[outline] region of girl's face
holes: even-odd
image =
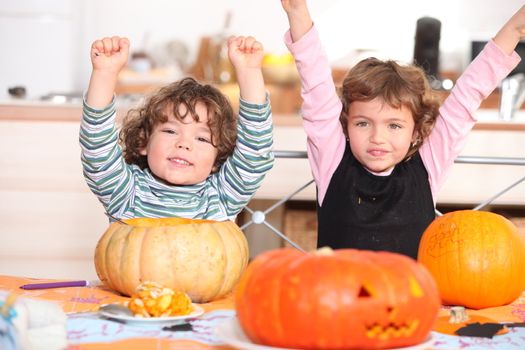
[[[369,101],[355,101],[349,105],[347,130],[351,149],[353,154],[362,165],[371,172],[378,173],[390,170],[404,159],[414,138],[414,120],[411,112],[405,105],[399,109],[391,107],[379,98]]]
[[[173,116],[170,106],[166,106],[166,113],[168,117],[168,121],[155,126],[146,146],[140,153],[147,156],[148,166],[155,176],[171,184],[180,185],[189,185],[196,184],[205,180],[213,170],[218,150],[211,144],[211,130],[207,124],[208,120],[207,109],[203,103],[196,103],[195,110],[199,117],[198,123],[188,114],[181,122]],[[181,115],[185,115],[186,107],[180,104],[179,109]]]

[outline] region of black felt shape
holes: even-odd
[[[504,328],[504,324],[494,323],[484,323],[482,324],[478,322],[476,323],[471,323],[466,326],[459,329],[455,332],[457,335],[462,336],[480,337],[491,338],[500,330]]]
[[[520,322],[516,323],[506,323],[505,326],[508,327],[525,327],[525,322]]]
[[[191,331],[193,330],[192,325],[188,323],[183,323],[185,324],[180,324],[169,326],[163,327],[162,330],[169,331]]]

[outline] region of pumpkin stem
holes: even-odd
[[[322,247],[314,251],[314,254],[319,255],[333,255],[333,251],[332,248],[328,247]]]
[[[469,318],[465,308],[462,306],[455,306],[450,308],[450,314],[449,323],[454,324],[465,323]]]

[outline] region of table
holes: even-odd
[[[102,286],[64,288],[28,291],[19,289],[22,284],[52,281],[47,279],[38,279],[0,275],[0,291],[18,294],[23,297],[29,297],[57,302],[68,315],[67,325],[69,350],[110,349],[114,350],[135,349],[149,349],[230,350],[234,349],[225,344],[215,333],[215,329],[220,323],[235,317],[232,295],[210,303],[200,304],[205,310],[204,316],[190,322],[193,330],[163,330],[161,326],[152,325],[140,326],[124,324],[100,317],[96,312],[101,304],[123,301],[128,299]],[[461,337],[432,332],[432,339],[427,349],[525,349],[525,328],[512,327],[507,334],[491,338]],[[469,315],[485,316],[500,322],[525,322],[525,293],[513,303],[505,306],[480,310],[468,310]],[[446,317],[449,311],[444,306],[440,311],[440,317]]]

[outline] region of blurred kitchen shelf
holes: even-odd
[[[143,73],[134,72],[130,70],[125,70],[120,75],[116,90],[117,94],[147,94],[152,92],[162,86],[176,80],[181,77],[172,74],[169,70],[163,69],[154,69],[149,72]],[[300,95],[300,83],[276,84],[266,82],[266,88],[270,94],[272,105],[272,110],[274,114],[298,114],[302,103],[302,99]],[[236,83],[229,83],[227,84],[215,84],[225,95],[229,97],[234,108],[237,109],[239,96],[238,87]],[[500,99],[499,88],[492,93],[481,104],[480,108],[491,109],[495,109],[499,108]],[[337,86],[340,86],[346,73],[346,70],[338,69],[333,69],[332,74],[334,80]],[[458,73],[444,72],[440,75],[444,79],[450,79],[455,83],[458,77]],[[440,100],[444,100],[448,95],[450,91],[435,91],[436,94]],[[525,104],[520,108],[524,109]]]
[[[300,94],[300,87],[298,83],[296,84],[266,84],[265,86],[270,95],[273,114],[298,114],[302,101]],[[157,80],[153,77],[138,79],[130,79],[130,72],[125,72],[123,77],[127,77],[126,79],[119,77],[116,89],[117,95],[128,94],[141,94],[146,95],[175,80],[167,80],[159,74]],[[239,103],[239,89],[237,83],[229,83],[227,84],[213,84],[225,94],[230,100],[234,109],[237,110]],[[141,73],[135,73],[135,76],[139,77]]]

